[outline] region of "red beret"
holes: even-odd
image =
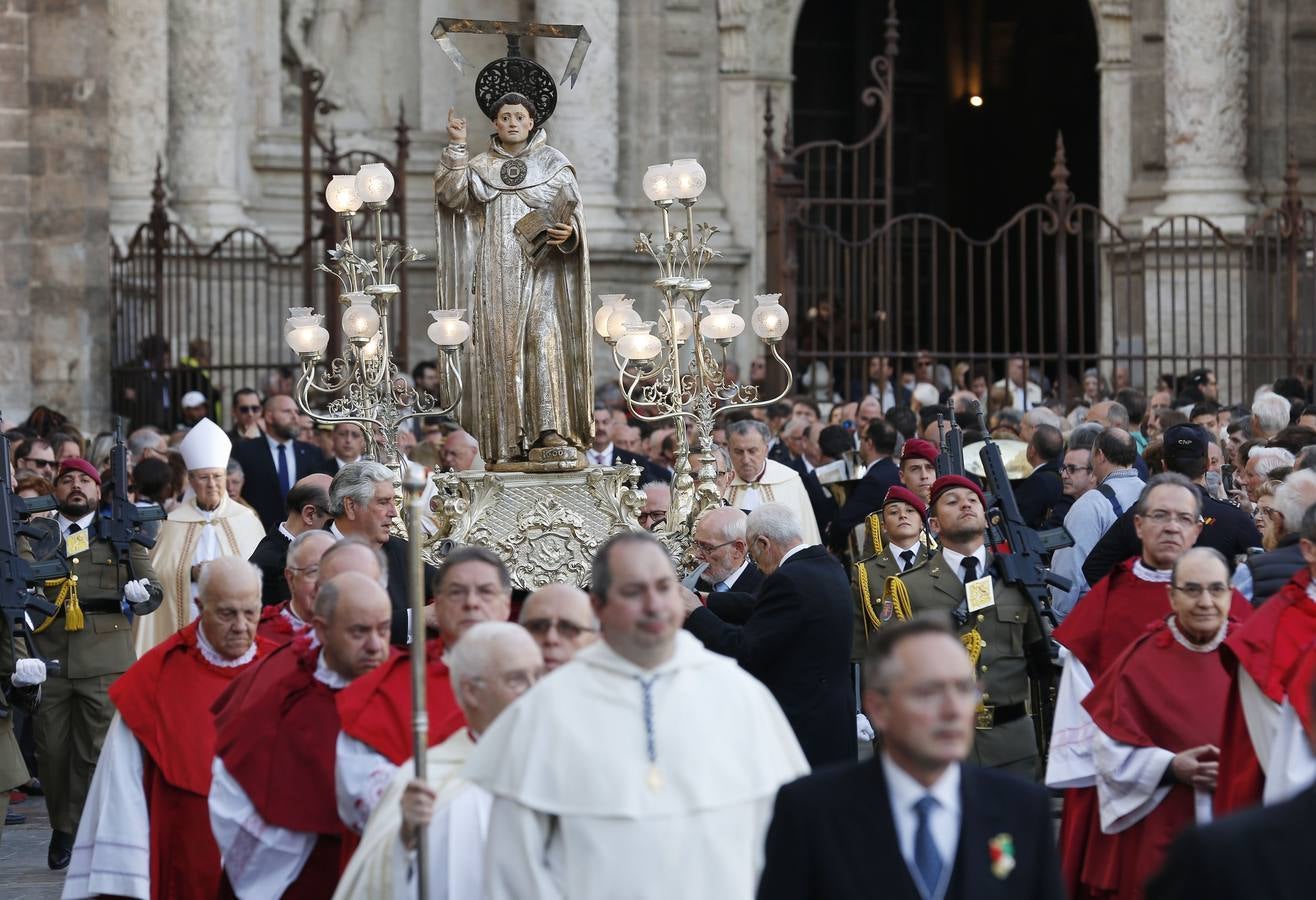
[[[882,503],[883,508],[890,503],[903,502],[915,508],[921,517],[926,517],[927,511],[923,501],[915,493],[900,485],[893,485],[888,491]]]
[[[93,464],[82,458],[71,457],[64,460],[60,463],[57,475],[55,480],[67,472],[72,471],[82,472],[95,481],[97,485],[101,485],[101,477],[99,472]]]
[[[977,483],[967,477],[956,475],[946,475],[939,478],[933,483],[930,493],[931,502],[934,506],[940,494],[948,490],[956,488],[966,488],[973,491],[978,497],[981,503],[986,507],[986,499],[984,493]]]
[[[901,462],[914,458],[922,459],[935,464],[939,454],[937,446],[931,442],[920,438],[912,438],[904,442],[901,452]]]

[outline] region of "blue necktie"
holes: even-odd
[[[914,863],[926,892],[925,896],[934,897],[940,885],[943,863],[933,841],[928,822],[930,812],[937,805],[937,801],[930,795],[926,795],[914,805],[917,821],[914,843]]]
[[[714,592],[725,592],[727,589],[727,585],[725,581],[721,581],[714,585],[713,588]]]
[[[277,470],[280,487],[281,498],[285,500],[291,488],[286,445],[278,444],[278,463]]]

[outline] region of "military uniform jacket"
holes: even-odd
[[[926,564],[902,576],[914,614],[943,613],[954,616],[953,625],[973,655],[972,645],[980,645],[974,667],[981,686],[984,706],[1012,708],[1029,700],[1028,649],[1045,654],[1044,635],[1027,596],[997,577],[989,551],[987,569],[993,572],[994,605],[969,613],[964,585],[938,550],[929,557]],[[972,762],[985,766],[1002,766],[1036,756],[1038,749],[1031,719],[1025,715],[1005,723],[977,730]]]
[[[884,604],[884,588],[888,577],[901,575],[900,563],[892,554],[890,544],[884,544],[881,553],[872,554],[859,560],[855,565],[851,584],[854,610],[854,624],[851,656],[852,662],[860,662],[866,657],[869,644],[875,636],[878,626],[874,624],[868,610],[869,605],[882,623],[899,619],[900,615],[893,607],[889,608]],[[929,553],[923,542],[919,540],[911,573],[926,563]],[[865,586],[867,590],[867,602],[865,602]]]
[[[13,730],[12,706],[21,706],[29,711],[34,710],[39,693],[39,687],[14,687],[10,679],[14,673],[16,660],[27,655],[19,639],[13,639],[8,622],[0,618],[0,683],[0,742],[0,791],[6,791],[24,785],[30,777]]]
[[[72,556],[67,556],[65,543],[58,535],[58,525],[54,519],[42,519],[54,533],[51,539],[38,542],[40,546],[56,546],[40,558],[60,556],[68,560],[70,573],[77,576],[77,596],[86,622],[81,630],[67,631],[65,614],[62,610],[33,638],[37,649],[44,658],[60,660],[60,676],[69,679],[121,674],[135,662],[130,623],[121,606],[124,583],[135,578],[148,578],[150,592],[158,597],[161,590],[146,549],[134,543],[130,548],[132,571],[118,564],[113,548],[106,536],[108,525],[98,514],[88,528],[88,547]],[[61,592],[60,585],[50,584],[43,591],[53,605]],[[25,543],[21,550],[26,559],[34,559],[32,543]],[[39,629],[45,623],[35,622]]]

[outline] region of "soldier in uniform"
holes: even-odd
[[[23,545],[23,555],[30,559],[62,555],[69,563],[70,576],[45,582],[45,597],[58,608],[54,616],[38,624],[33,637],[40,656],[60,661],[60,672],[47,680],[35,733],[38,760],[53,832],[47,854],[50,869],[66,868],[82,810],[103,741],[115,711],[108,694],[109,686],[135,662],[130,623],[123,604],[149,609],[158,605],[161,591],[145,549],[131,544],[131,567],[122,567],[108,538],[108,528],[98,514],[102,483],[97,468],[82,458],[68,458],[60,464],[54,487],[58,515],[53,519],[32,520],[51,532],[44,538]]]
[[[30,713],[34,711],[39,698],[40,686],[46,677],[45,667],[41,660],[27,658],[24,648],[13,638],[7,621],[0,617],[0,834],[2,834],[11,791],[28,783],[30,776],[14,732],[12,716],[15,707],[20,707]]]
[[[892,619],[908,619],[908,602],[899,579],[888,580],[924,565],[928,557],[930,542],[925,530],[926,506],[917,495],[905,487],[895,485],[889,488],[878,511],[869,515],[867,531],[872,540],[872,553],[858,561],[855,567],[852,588],[855,605],[855,620],[851,660],[860,664],[867,656],[869,644],[881,626]]]
[[[1001,768],[1032,779],[1037,778],[1039,758],[1037,740],[1027,709],[1030,674],[1045,680],[1051,676],[1046,637],[1028,597],[993,573],[993,557],[985,543],[986,523],[984,494],[974,482],[962,476],[947,475],[937,479],[931,489],[931,519],[941,547],[929,556],[925,564],[901,575],[913,614],[948,613],[972,660],[983,691],[976,721],[976,734],[971,761],[979,766]]]

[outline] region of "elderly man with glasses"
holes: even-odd
[[[578,651],[598,640],[599,625],[586,593],[572,584],[550,584],[530,594],[521,608],[519,623],[531,636],[542,652],[545,670],[549,672],[570,661]]]

